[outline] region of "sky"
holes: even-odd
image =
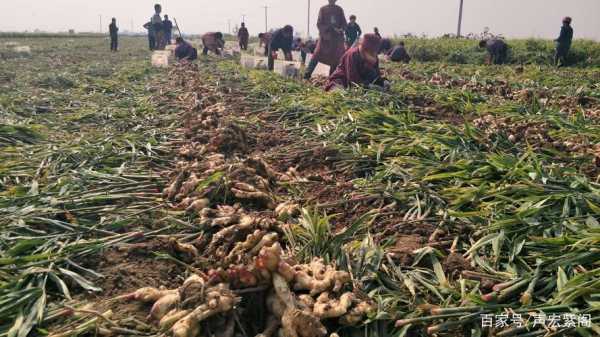
[[[307,32],[308,0],[64,0],[17,0],[0,10],[0,31],[32,31],[36,29],[55,32],[68,30],[106,32],[110,17],[116,17],[122,31],[142,31],[141,27],[153,13],[153,5],[157,2],[163,5],[163,13],[176,18],[184,33],[191,34],[213,31],[226,32],[240,23],[243,14],[252,35],[265,30],[264,6],[268,6],[268,28],[279,28],[286,24],[292,24],[303,36]],[[481,32],[488,26],[491,32],[508,37],[529,37],[556,38],[560,28],[562,16],[572,16],[576,38],[590,38],[600,41],[600,0],[464,0],[463,34]],[[378,27],[384,37],[409,33],[435,36],[456,32],[457,27],[459,0],[341,0],[337,3],[345,9],[346,15],[355,14],[364,31],[371,31],[374,26]],[[318,9],[328,1],[324,0],[311,0],[311,35],[315,35]]]

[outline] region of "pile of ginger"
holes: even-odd
[[[345,290],[351,286],[351,275],[344,271],[340,271],[316,258],[309,264],[295,264],[283,254],[283,250],[277,241],[268,246],[263,246],[253,260],[253,264],[247,267],[233,266],[226,270],[212,270],[205,274],[193,274],[177,289],[142,288],[122,298],[152,304],[148,319],[156,323],[162,332],[173,337],[188,337],[201,336],[201,322],[212,320],[211,325],[224,325],[218,329],[223,337],[236,337],[235,313],[244,295],[253,292],[264,292],[266,296],[265,304],[268,314],[266,321],[261,324],[265,329],[257,337],[323,337],[329,334],[323,322],[333,321],[340,326],[352,326],[360,323],[376,308],[367,300],[361,300],[355,293]]]

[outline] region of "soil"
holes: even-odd
[[[86,261],[84,266],[89,266],[105,277],[94,281],[96,285],[101,288],[102,292],[94,294],[80,294],[79,298],[97,303],[96,310],[106,310],[110,309],[115,313],[115,317],[134,317],[143,321],[149,311],[149,306],[135,302],[127,302],[123,300],[111,302],[107,300],[133,292],[141,287],[174,288],[182,283],[186,268],[170,260],[158,259],[153,253],[165,252],[166,245],[160,239],[146,243],[134,244],[125,249],[121,248],[112,248],[93,258]]]
[[[461,255],[456,253],[451,253],[445,257],[444,261],[442,261],[442,265],[446,273],[450,275],[451,278],[457,278],[463,270],[471,270],[471,266],[469,262]]]
[[[426,246],[426,240],[423,236],[417,235],[397,235],[395,246],[390,251],[394,259],[398,261],[399,265],[408,266],[412,265],[414,256],[413,252],[418,249],[422,248]]]

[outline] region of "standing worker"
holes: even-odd
[[[240,49],[246,51],[248,48],[249,36],[249,32],[247,28],[246,27],[244,22],[242,22],[240,27],[238,31],[238,38]]]
[[[282,28],[277,30],[273,33],[269,43],[268,52],[268,69],[273,71],[274,67],[274,60],[277,52],[280,48],[284,53],[286,61],[292,61],[292,53],[291,55],[293,40],[293,28],[291,25],[287,25]]]
[[[499,65],[503,64],[507,61],[508,55],[508,46],[506,42],[498,38],[491,38],[493,39],[484,40],[480,41],[479,46],[480,48],[484,48],[488,51],[488,55],[486,63],[491,64]]]
[[[225,42],[223,38],[223,34],[220,32],[210,32],[202,35],[202,42],[204,47],[203,50],[203,55],[207,55],[209,51],[217,55],[221,55],[221,49],[224,49]]]
[[[152,27],[152,23],[151,22],[147,22],[147,23],[143,25],[143,29],[144,28],[147,30],[149,47],[150,50],[153,51],[156,49],[156,44],[155,35],[154,31]]]
[[[151,23],[155,38],[155,50],[164,50],[166,45],[162,19],[160,15],[162,11],[162,8],[160,4],[156,4],[154,7],[155,11],[154,15],[151,18]]]
[[[570,50],[573,38],[574,33],[571,24],[572,20],[571,17],[564,17],[559,38],[555,40],[556,44],[555,65],[560,67],[566,65],[566,59]]]
[[[383,37],[380,34],[378,27],[374,27],[374,35],[375,35],[381,39]]]
[[[305,79],[310,79],[315,69],[319,62],[323,63],[330,66],[330,74],[334,72],[339,62],[345,51],[345,41],[344,36],[347,25],[346,17],[342,8],[336,5],[337,0],[328,0],[328,5],[324,6],[320,9],[317,24],[319,32],[319,40],[314,54],[306,70]]]
[[[356,23],[357,18],[354,14],[349,17],[349,22],[347,26],[345,31],[346,35],[346,48],[350,48],[354,46],[358,39],[362,34],[362,31],[360,26]]]
[[[171,44],[172,40],[172,36],[173,24],[169,19],[168,15],[164,15],[163,26],[163,28],[165,36],[165,40],[167,45]]]
[[[116,18],[112,18],[112,22],[109,26],[110,42],[110,48],[112,52],[116,52],[118,49],[118,32],[119,28],[117,27]]]

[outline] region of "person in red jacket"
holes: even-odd
[[[339,88],[348,88],[353,85],[357,85],[365,87],[377,86],[384,87],[387,83],[382,77],[379,66],[378,54],[381,42],[381,39],[374,34],[366,34],[360,42],[358,46],[350,48],[343,56],[339,65],[334,72],[329,78],[325,88],[326,92]]]
[[[241,26],[238,31],[238,39],[240,48],[245,51],[248,47],[249,36],[249,32],[245,25],[245,23],[241,23]]]
[[[309,79],[314,71],[319,62],[330,66],[331,72],[333,72],[339,63],[341,57],[345,51],[345,31],[347,23],[344,11],[341,7],[336,5],[337,0],[328,0],[329,4],[321,8],[319,14],[317,24],[319,32],[319,40],[314,54],[306,70],[305,79]]]

